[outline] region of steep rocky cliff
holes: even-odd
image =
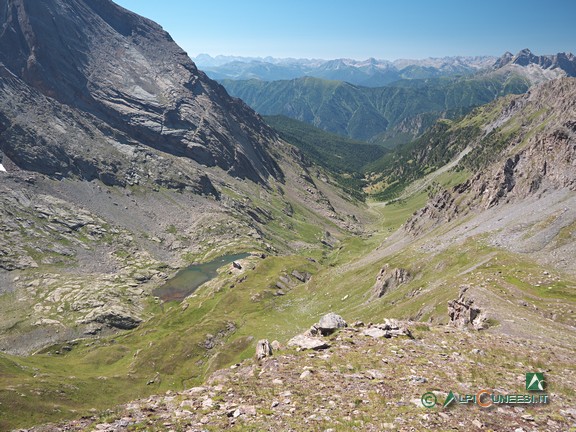
[[[73,174],[89,180],[98,177],[107,182],[123,184],[130,180],[129,166],[134,153],[151,148],[177,156],[187,157],[205,166],[218,166],[235,176],[263,183],[269,176],[281,177],[281,172],[266,149],[277,137],[257,116],[240,101],[229,97],[222,87],[207,78],[159,25],[121,8],[108,0],[49,0],[40,2],[27,0],[4,0],[0,6],[0,51],[2,94],[0,150],[19,167],[57,176]],[[118,144],[123,146],[123,156],[118,156]]]

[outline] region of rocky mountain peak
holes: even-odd
[[[538,57],[533,54],[528,48],[521,50],[512,60],[513,63],[516,64],[523,66],[527,66],[531,63],[538,63]]]
[[[493,68],[496,69],[500,69],[508,65],[515,65],[523,67],[534,65],[544,70],[552,70],[561,71],[566,76],[576,76],[576,57],[571,53],[559,53],[552,55],[534,55],[527,47],[514,55],[508,51],[495,62]]]
[[[511,52],[506,52],[497,60],[496,61],[494,65],[494,69],[498,69],[503,67],[511,62],[514,56]]]
[[[4,0],[0,12],[0,61],[5,67],[4,77],[11,74],[12,86],[28,87],[32,98],[48,98],[51,104],[67,107],[82,117],[89,116],[108,130],[105,135],[123,135],[125,141],[177,156],[189,158],[205,166],[217,166],[238,177],[264,182],[268,176],[281,176],[281,171],[265,149],[278,138],[252,110],[240,101],[229,97],[223,88],[199,71],[186,54],[158,24],[123,9],[109,0]],[[0,149],[18,165],[30,169],[39,169],[40,164],[29,149],[34,143],[24,138],[16,150],[13,140],[1,139]],[[87,148],[74,148],[74,154],[60,146],[52,159],[61,161],[75,157]],[[14,130],[17,113],[4,110],[1,130]],[[100,169],[75,166],[71,171],[81,171],[84,177],[91,177],[90,172]],[[65,171],[62,166],[43,169],[48,174]],[[21,128],[27,129],[34,126],[19,124]]]

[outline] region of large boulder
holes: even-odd
[[[329,344],[324,340],[320,338],[309,336],[301,334],[294,337],[288,341],[288,346],[294,346],[303,350],[310,349],[315,350],[319,350],[328,348]]]
[[[333,333],[337,330],[341,328],[347,327],[347,323],[341,316],[331,312],[323,316],[318,323],[314,326],[324,337]]]

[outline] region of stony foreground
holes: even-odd
[[[421,431],[431,430],[564,431],[576,428],[576,377],[573,353],[569,348],[549,346],[544,342],[515,339],[491,333],[412,324],[404,337],[400,332],[381,330],[391,326],[356,323],[351,327],[341,328],[323,339],[328,348],[313,350],[277,347],[272,356],[259,360],[249,359],[213,374],[205,385],[180,392],[170,392],[134,402],[104,413],[65,424],[41,426],[29,430],[34,432],[91,430],[104,431],[139,431],[143,430],[180,431],[255,430],[286,431],[378,431],[382,430]],[[545,392],[550,403],[542,405],[502,405],[482,408],[476,404],[452,404],[446,408],[441,407],[451,390],[457,395],[475,394],[484,389],[499,394],[529,394],[525,387],[526,372],[543,372],[546,380]],[[431,408],[422,407],[421,396],[432,391],[439,403]]]

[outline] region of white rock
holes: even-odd
[[[298,335],[289,340],[288,346],[294,346],[298,347],[302,349],[311,349],[318,350],[328,348],[330,345],[323,340],[319,338],[302,335]]]
[[[375,338],[379,338],[384,337],[387,335],[387,331],[381,329],[379,328],[373,327],[367,329],[363,331],[362,335],[369,336]]]
[[[63,326],[63,324],[59,321],[51,319],[45,318],[41,318],[41,319],[35,322],[34,325],[37,326],[50,325],[54,325]]]

